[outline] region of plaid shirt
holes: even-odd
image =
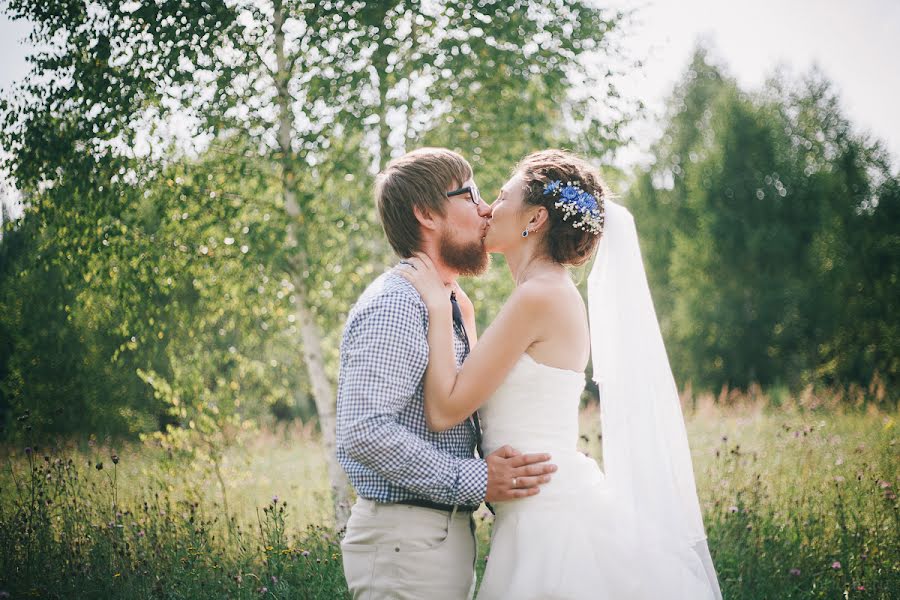
[[[485,461],[474,456],[476,437],[473,421],[467,420],[444,432],[428,431],[424,414],[423,380],[429,357],[427,308],[415,288],[401,276],[385,272],[368,287],[349,313],[341,344],[337,407],[337,456],[359,496],[378,502],[395,502],[412,499],[423,499],[450,505],[477,506],[485,498],[487,483],[487,467]],[[462,364],[468,352],[460,326],[455,326],[454,346],[458,365]]]

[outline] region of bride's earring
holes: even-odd
[[[526,229],[522,232],[522,236],[523,238],[528,236],[529,234],[529,233],[528,229]]]

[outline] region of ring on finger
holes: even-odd
[[[408,266],[415,270],[417,270],[417,268],[411,263],[407,261],[403,260],[401,260],[398,264]]]

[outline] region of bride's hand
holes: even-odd
[[[394,271],[408,280],[417,290],[430,311],[449,307],[450,290],[441,279],[431,259],[425,253],[417,253],[412,257],[401,261]]]

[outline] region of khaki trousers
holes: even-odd
[[[341,544],[345,577],[354,600],[406,599],[415,600],[458,600],[471,599],[475,589],[475,573],[476,545],[473,520],[470,512],[451,512],[399,504],[383,504],[359,498],[352,508],[345,535]]]

